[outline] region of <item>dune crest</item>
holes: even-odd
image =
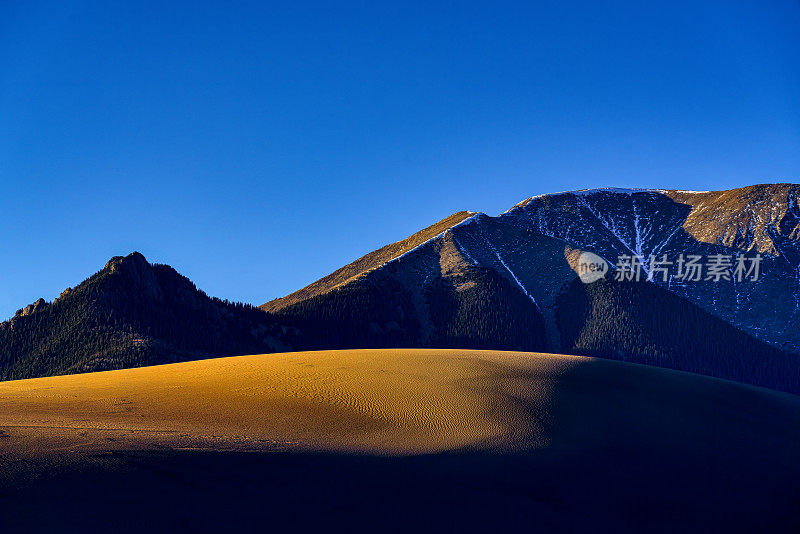
[[[548,398],[558,375],[576,364],[582,358],[512,353],[446,350],[362,350],[243,356],[133,369],[0,383],[1,425],[10,436],[35,430],[39,435],[50,434],[62,440],[79,433],[84,450],[94,448],[93,438],[107,448],[107,436],[120,443],[140,446],[152,441],[165,446],[269,448],[276,446],[307,449],[391,453],[425,453],[466,448],[527,447],[545,445],[548,436],[538,422],[546,418]],[[538,414],[519,407],[521,402],[542,409]]]

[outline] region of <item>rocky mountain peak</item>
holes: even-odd
[[[150,264],[142,254],[136,251],[135,251],[125,256],[114,256],[105,265],[104,269],[113,272],[123,269],[131,269],[135,271],[142,271],[150,268]]]
[[[43,298],[39,298],[38,300],[31,304],[19,310],[15,313],[15,317],[22,317],[27,316],[40,311],[45,308],[48,304]]]
[[[149,296],[154,297],[160,295],[160,287],[152,265],[146,259],[140,252],[133,252],[125,256],[116,256],[111,258],[103,269],[110,274],[124,277],[126,281],[133,284]]]

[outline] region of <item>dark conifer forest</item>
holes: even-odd
[[[74,288],[66,291],[52,303],[39,302],[34,306],[19,311],[14,318],[0,325],[0,378],[11,379],[115,369],[231,355],[285,350],[292,333],[267,314],[252,306],[209,297],[186,278],[167,265],[151,265],[137,252],[124,258],[116,257],[109,261],[105,268]]]
[[[557,320],[561,332],[563,352],[632,362],[686,371],[799,393],[800,371],[798,356],[759,341],[684,299],[648,282],[620,282],[605,280],[585,285],[576,280],[564,289],[559,298]]]

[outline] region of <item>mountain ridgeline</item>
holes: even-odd
[[[292,345],[293,331],[255,307],[209,297],[168,265],[150,265],[140,253],[133,253],[128,256],[112,258],[103,269],[73,289],[69,289],[51,304],[42,300],[17,312],[15,317],[0,325],[0,378],[11,379],[116,369],[238,354],[281,351]]]
[[[623,360],[688,371],[800,393],[800,185],[770,184],[716,192],[610,189],[567,192],[530,198],[497,217],[464,211],[436,224],[436,233],[422,243],[410,238],[390,246],[392,257],[368,255],[339,270],[334,285],[330,277],[261,307],[279,316],[328,329],[319,346],[354,347],[375,345],[492,348],[571,353]],[[674,265],[666,277],[656,276],[647,281],[650,256],[676,263],[680,257],[730,257],[731,264],[718,279],[682,280]],[[584,286],[577,277],[578,260],[584,251],[603,257],[613,270],[606,279]],[[640,282],[614,283],[614,268],[621,257],[638,259],[644,267]],[[758,275],[742,280],[733,272],[739,258],[752,262],[757,255],[760,259]]]
[[[51,303],[41,300],[19,311],[14,318],[0,325],[0,378],[9,379],[129,367],[237,354],[325,349],[413,347],[494,349],[568,353],[623,360],[698,373],[800,393],[800,207],[800,185],[772,184],[719,192],[602,189],[545,195],[528,199],[498,217],[461,211],[403,240],[374,251],[302,289],[257,308],[209,297],[169,266],[149,264],[139,253],[113,258],[105,268]],[[646,281],[649,256],[676,258],[680,255],[762,256],[758,279],[742,281],[731,275],[718,280],[685,281],[674,274]],[[576,273],[581,252],[597,254],[613,267],[609,276],[591,284],[581,283]],[[642,281],[615,281],[613,268],[618,257],[640,258],[646,269]]]

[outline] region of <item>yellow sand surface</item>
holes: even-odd
[[[258,530],[269,524],[314,531],[359,520],[364,531],[529,531],[534,524],[542,532],[624,532],[797,531],[800,519],[796,504],[800,498],[800,397],[691,374],[590,358],[544,354],[461,350],[411,350],[396,349],[291,353],[234,357],[125,370],[0,383],[0,525],[8,531],[149,532]]]
[[[83,448],[106,436],[129,442],[154,441],[171,446],[280,446],[313,449],[405,453],[431,452],[469,447],[513,447],[545,444],[546,436],[538,420],[547,413],[546,402],[559,375],[576,364],[582,358],[560,356],[494,352],[443,350],[360,350],[242,356],[133,369],[0,383],[0,428],[24,430],[32,438],[57,435],[83,435]],[[509,396],[526,399],[526,404],[542,413],[531,413],[516,406]]]

